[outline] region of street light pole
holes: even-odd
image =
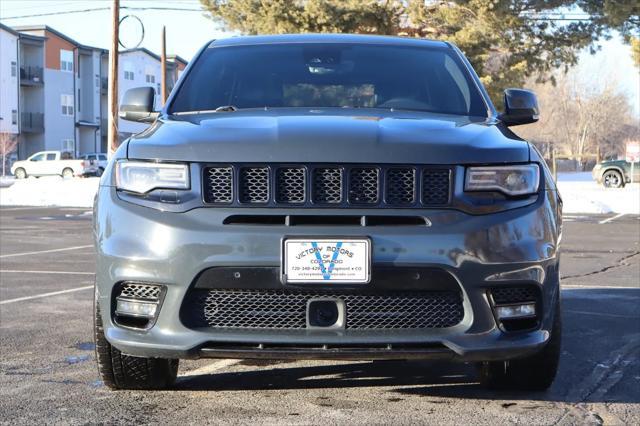
[[[108,93],[108,155],[110,156],[115,152],[119,145],[118,136],[118,130],[117,125],[118,121],[118,53],[119,31],[119,14],[120,0],[113,0],[112,7],[112,34],[111,47],[109,53]]]
[[[164,106],[167,98],[166,71],[167,73],[166,58],[166,28],[164,25],[162,28],[161,53],[161,106]]]

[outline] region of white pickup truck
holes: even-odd
[[[68,153],[62,153],[59,151],[42,151],[34,154],[25,160],[14,162],[11,168],[12,174],[19,179],[23,179],[29,176],[34,176],[59,175],[65,178],[84,175],[92,167],[91,160],[71,159]]]

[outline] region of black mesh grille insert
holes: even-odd
[[[350,173],[349,194],[349,202],[357,204],[374,204],[378,203],[379,197],[379,170],[376,168],[361,168],[359,167],[351,169]]]
[[[259,208],[285,206],[289,208],[364,208],[417,208],[446,206],[450,203],[453,171],[449,166],[420,165],[350,164],[300,164],[276,163],[254,164],[233,163],[229,164],[206,164],[202,166],[203,199],[206,204],[219,207],[230,207]]]
[[[387,171],[386,176],[386,202],[389,204],[402,205],[413,204],[415,200],[415,169],[411,168],[392,168]]]
[[[490,290],[494,301],[496,305],[530,302],[534,302],[538,301],[539,291],[535,286],[528,285],[530,286],[506,287],[495,287]]]
[[[139,283],[123,283],[120,288],[120,292],[116,295],[119,297],[123,297],[155,301],[159,300],[160,290],[161,290],[160,286],[143,284]]]
[[[270,329],[306,329],[306,316],[307,300],[314,298],[341,298],[346,304],[346,329],[396,329],[441,328],[457,325],[462,319],[464,314],[460,293],[447,291],[431,292],[404,292],[381,294],[339,294],[285,290],[207,290],[194,292],[195,300],[189,298],[186,303],[196,303],[199,317],[189,323],[193,326],[223,328]],[[194,312],[191,304],[185,311]]]
[[[205,169],[205,177],[208,181],[207,189],[205,192],[205,200],[209,203],[231,203],[233,200],[233,171],[232,167],[210,167]]]
[[[280,203],[304,203],[306,198],[305,196],[306,180],[306,169],[299,167],[285,167],[277,169],[277,179],[276,200]]]
[[[313,179],[313,200],[315,203],[328,204],[333,204],[342,202],[342,184],[343,176],[342,169],[336,168],[319,168],[314,170]]]
[[[270,195],[269,186],[269,167],[245,167],[240,170],[240,194],[241,202],[246,203],[268,203]]]
[[[447,169],[424,169],[423,174],[422,202],[426,205],[443,205],[449,203],[450,181],[450,171]]]

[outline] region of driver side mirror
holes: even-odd
[[[138,87],[126,91],[123,97],[119,110],[119,117],[125,120],[137,122],[150,123],[156,120],[160,113],[153,111],[154,107],[155,90],[150,87]]]
[[[498,117],[506,126],[513,126],[537,122],[539,118],[539,109],[536,95],[532,91],[521,89],[505,89],[504,96],[505,112],[500,114]]]

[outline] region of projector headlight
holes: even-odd
[[[499,191],[511,196],[516,196],[532,194],[536,193],[539,187],[540,171],[538,164],[528,164],[524,165],[496,166],[471,167],[467,168],[465,180],[465,191]]]
[[[138,194],[144,194],[154,189],[189,189],[189,170],[187,164],[162,163],[134,161],[123,161],[116,162],[116,185],[117,189]]]

